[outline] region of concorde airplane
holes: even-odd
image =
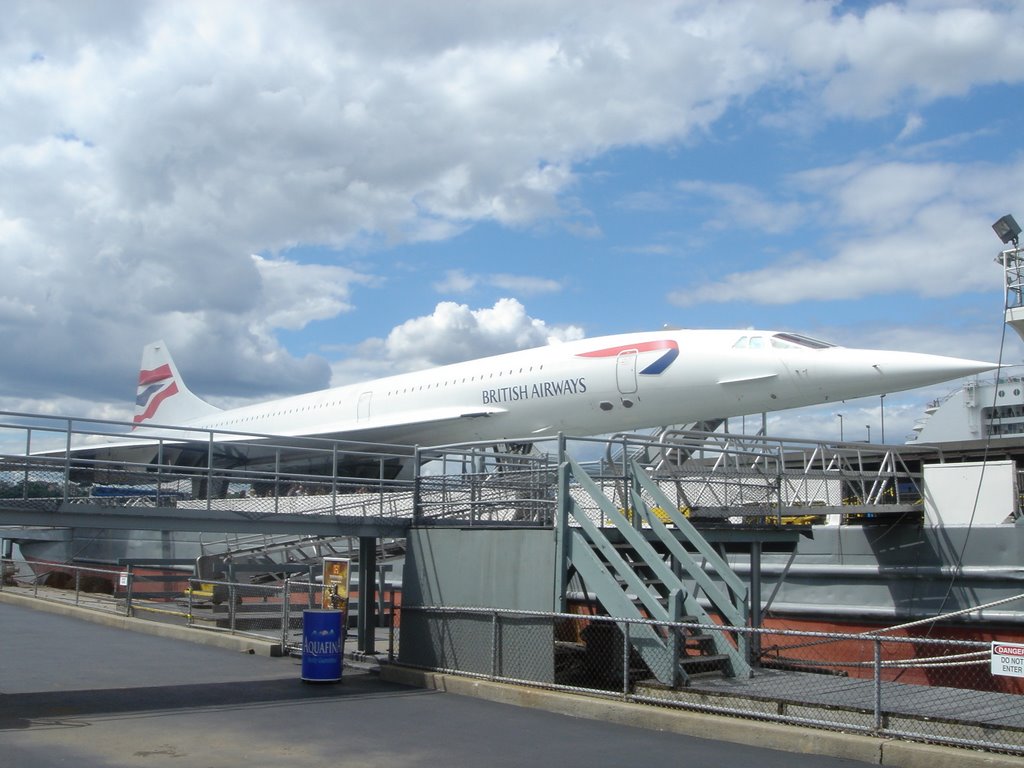
[[[482,441],[530,442],[559,434],[596,435],[786,409],[907,390],[997,368],[996,364],[928,354],[846,348],[792,333],[750,330],[662,330],[565,342],[224,410],[207,403],[187,388],[164,342],[149,343],[143,351],[132,440],[74,450],[78,458],[154,460],[155,456],[141,458],[140,450],[153,454],[156,437],[168,441],[162,449],[162,462],[188,464],[185,446],[194,441],[193,453],[204,457],[210,438],[205,432],[169,432],[165,426],[272,435],[282,438],[322,437],[369,443],[436,445]],[[252,438],[217,433],[213,439],[227,462],[233,445]],[[234,456],[239,464],[255,458],[250,454]],[[134,449],[130,458],[123,452],[127,444]]]

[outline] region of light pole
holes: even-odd
[[[885,443],[884,422],[884,404],[885,394],[880,394],[880,408],[881,430],[880,442],[884,444]]]
[[[840,442],[844,442],[843,418],[844,418],[842,414],[837,413],[836,415],[839,419],[840,433]]]

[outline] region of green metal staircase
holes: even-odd
[[[620,510],[576,461],[564,453],[560,468],[559,514],[556,535],[562,565],[556,580],[556,600],[563,604],[570,572],[575,571],[611,617],[633,620],[624,625],[625,640],[659,682],[672,687],[687,685],[694,676],[712,674],[733,677],[751,676],[746,634],[675,625],[714,625],[713,619],[686,587],[684,577],[704,593],[726,626],[745,627],[748,617],[746,585],[633,459],[628,464],[628,511]],[[614,528],[601,528],[571,496],[571,487],[579,487],[601,512],[601,517],[614,523]],[[706,563],[717,578],[704,571]]]

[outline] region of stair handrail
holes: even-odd
[[[585,532],[593,545],[599,549],[609,564],[613,566],[617,574],[654,617],[663,621],[673,620],[665,608],[639,578],[636,573],[615,549],[609,540],[586,514],[578,513],[576,502],[570,500],[569,511],[573,518]],[[626,518],[573,458],[566,456],[570,471],[583,488],[600,507],[606,518],[612,521],[630,544],[666,583],[671,583],[676,577],[658,557],[656,552],[637,530],[632,527]]]
[[[747,587],[726,562],[697,530],[675,507],[659,488],[634,464],[633,468],[635,481],[650,493],[657,506],[667,514],[677,528],[705,560],[712,570],[737,597],[735,601],[729,597],[672,534],[656,514],[651,514],[642,502],[639,493],[635,493],[634,514],[640,513],[655,534],[689,576],[704,592],[715,607],[732,626],[746,626],[749,614]]]
[[[595,547],[600,550],[606,561],[649,611],[651,617],[670,622],[678,622],[681,617],[680,604],[685,603],[687,611],[696,617],[698,624],[711,624],[712,620],[700,604],[689,594],[679,577],[657,552],[638,527],[633,525],[571,456],[565,455],[565,483],[572,474],[584,490],[598,505],[606,517],[611,520],[625,539],[652,572],[669,590],[666,606],[661,603],[658,596],[647,587],[599,528],[584,514],[579,514],[576,502],[570,497],[565,509],[577,522]],[[733,676],[749,676],[750,668],[746,660],[748,650],[744,636],[737,638],[738,644],[734,646],[719,632],[711,635],[716,649],[729,658]],[[718,594],[718,609],[727,620],[739,620],[733,626],[744,626],[746,622],[746,610],[737,608],[705,574],[698,578],[703,585]],[[661,524],[664,537],[671,540],[684,565],[689,564],[688,573],[694,574],[692,558]],[[644,508],[642,501],[631,485],[631,495],[635,497],[634,505]],[[733,573],[734,581],[740,586],[745,606],[746,589]],[[639,465],[634,459],[630,464],[635,474],[639,469]],[[639,521],[639,516],[634,509],[634,520]],[[693,529],[697,539],[703,538]],[[717,559],[717,554],[707,546]],[[642,470],[639,476],[646,477]]]

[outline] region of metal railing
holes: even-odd
[[[398,661],[408,666],[511,683],[620,698],[626,701],[888,737],[1024,755],[1024,699],[1018,679],[995,677],[990,672],[991,643],[868,634],[836,634],[633,620],[581,614],[422,606],[403,607],[403,631],[407,636]],[[742,680],[711,673],[674,688],[658,682],[664,671],[649,668],[630,642],[649,626],[664,637],[715,633],[757,636],[761,650],[752,678]],[[414,639],[432,635],[446,637],[443,646],[426,647]]]
[[[626,433],[606,442],[604,452],[592,475],[614,478],[633,458],[644,465],[649,475],[660,483],[663,491],[675,499],[679,507],[709,520],[757,516],[764,522],[781,522],[782,516],[790,516],[857,513],[861,507],[874,512],[902,512],[920,508],[923,495],[921,463],[942,461],[942,452],[935,446],[904,446],[820,441],[796,438],[666,429],[654,437]]]
[[[188,573],[161,572],[49,564],[33,564],[34,571],[21,561],[0,558],[0,591],[117,615],[191,627],[199,631],[213,631],[253,637],[278,643],[285,653],[302,649],[303,610],[319,608],[322,598],[323,584],[299,579],[286,579],[272,585],[195,579]],[[400,621],[401,589],[385,583],[375,591],[377,624],[388,629],[388,658],[394,658]],[[349,602],[348,617],[355,618],[357,602]]]
[[[499,451],[493,444],[416,448],[154,425],[148,433],[132,432],[128,422],[62,418],[0,411],[0,501],[6,506],[53,511],[66,504],[179,507],[194,510],[230,510],[252,515],[287,514],[448,520],[459,523],[550,525],[553,517],[556,469],[560,459],[555,444],[504,444]],[[783,522],[783,516],[920,510],[922,461],[943,461],[938,448],[882,446],[732,434],[667,430],[657,436],[621,435],[612,440],[567,437],[567,449],[620,508],[629,509],[626,463],[635,456],[678,508],[695,517],[722,521],[755,518],[763,522]],[[407,463],[413,466],[412,480],[398,470]],[[116,440],[117,453],[99,449]]]
[[[411,515],[412,482],[394,479],[396,465],[412,457],[411,447],[357,444],[338,441],[153,425],[148,432],[132,432],[128,422],[48,417],[0,411],[0,496],[5,504],[52,510],[63,503],[87,502],[98,505],[240,509],[254,513],[336,514],[338,510],[357,515]],[[390,493],[402,490],[409,492],[405,503]]]

